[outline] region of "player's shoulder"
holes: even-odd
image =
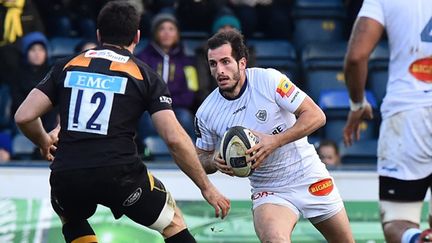
[[[196,115],[198,117],[202,116],[207,113],[211,113],[214,110],[215,106],[223,100],[221,95],[219,91],[219,88],[215,88],[205,99],[201,104],[197,110]]]
[[[283,74],[279,71],[273,68],[263,68],[255,67],[253,68],[247,68],[246,71],[246,75],[248,79],[251,83],[260,82],[260,80],[264,79],[275,78],[280,78]]]

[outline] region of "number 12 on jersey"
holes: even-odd
[[[112,109],[114,97],[115,93],[124,94],[127,82],[127,78],[123,77],[105,75],[101,74],[73,71],[69,71],[66,76],[65,81],[65,87],[71,87],[71,93],[68,117],[68,130],[73,131],[92,133],[107,135],[109,125],[109,121]]]

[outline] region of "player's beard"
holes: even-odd
[[[234,92],[236,88],[239,84],[241,78],[240,73],[239,67],[238,69],[237,67],[237,71],[233,73],[232,80],[235,82],[230,86],[222,88],[220,86],[220,89],[224,94],[230,96],[234,96],[238,94],[234,94]]]

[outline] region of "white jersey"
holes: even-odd
[[[212,92],[198,109],[195,120],[195,124],[197,136],[196,145],[199,149],[207,151],[218,150],[220,141],[225,131],[231,127],[238,125],[267,134],[275,134],[283,132],[292,127],[296,120],[294,113],[303,101],[307,95],[293,84],[285,75],[274,69],[248,68],[246,72],[246,82],[237,98],[230,100],[223,97],[217,88]],[[316,161],[321,163],[313,146],[308,143],[306,137],[285,145],[275,150],[249,178],[253,188],[271,188],[283,186],[302,176],[304,161]]]
[[[390,53],[389,76],[387,87],[387,92],[382,105],[381,110],[383,118],[385,119],[399,112],[432,105],[432,0],[364,0],[363,5],[357,17],[369,17],[381,23],[386,29],[389,41]]]

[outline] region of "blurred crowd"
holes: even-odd
[[[236,29],[242,32],[246,39],[281,39],[296,42],[294,19],[296,0],[143,0],[130,0],[142,14],[141,24],[142,42],[145,43],[135,54],[152,68],[157,71],[168,85],[173,99],[173,107],[178,119],[194,140],[193,117],[198,106],[216,86],[208,70],[206,58],[206,39],[213,34],[224,29]],[[81,39],[73,49],[75,53],[90,49],[97,45],[95,33],[97,13],[108,0],[94,0],[90,1],[76,0],[2,0],[0,4],[0,31],[1,35],[0,48],[0,57],[2,61],[0,68],[0,162],[20,158],[14,157],[13,144],[14,137],[20,134],[12,121],[14,113],[32,88],[46,75],[55,59],[51,55],[50,42],[53,38],[62,37],[73,38],[77,37]],[[355,18],[363,0],[341,0],[343,8],[343,38],[347,40]],[[137,142],[144,156],[151,156],[142,142],[144,137],[156,134],[148,114],[144,114],[138,129]],[[325,140],[319,146],[324,161],[331,156],[334,167],[340,164],[337,144]],[[59,121],[55,110],[44,116],[43,123],[46,130],[52,130]],[[194,39],[198,43],[190,55],[182,44],[182,38]],[[250,44],[251,59],[247,65],[254,66],[255,48]],[[39,159],[36,149],[29,159]],[[6,93],[11,99],[5,99]],[[327,0],[331,2],[339,2],[335,0]]]

